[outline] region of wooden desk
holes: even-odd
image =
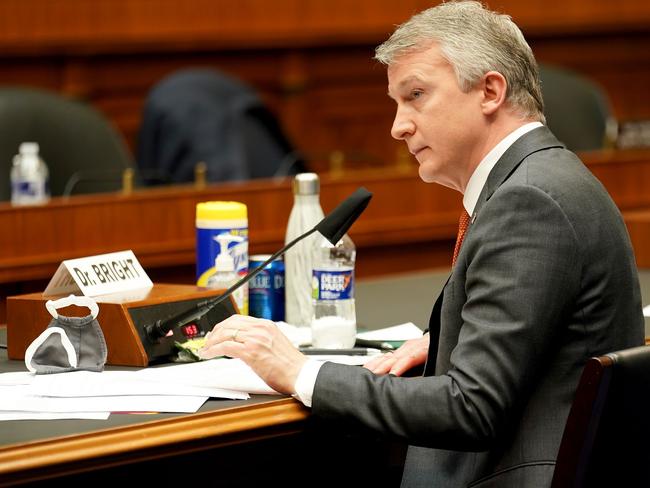
[[[28,421],[0,422],[0,487],[28,481],[47,479],[142,462],[235,445],[256,443],[269,439],[295,436],[303,431],[309,411],[293,398],[261,395],[256,395],[249,401],[225,400],[213,400],[206,402],[199,412],[191,415],[173,414],[139,415],[112,414],[108,421],[75,420],[61,421]],[[6,350],[0,350],[0,372],[25,371],[24,362],[7,360]],[[0,342],[6,342],[6,331],[0,327]]]
[[[51,486],[53,482],[76,486],[104,485],[108,482],[132,487],[136,479],[162,487],[186,483],[213,486],[252,486],[280,479],[284,487],[302,486],[316,475],[316,486],[335,486],[344,471],[360,466],[374,466],[372,470],[356,469],[350,479],[353,483],[371,482],[379,486],[398,486],[404,451],[402,445],[350,434],[349,430],[323,429],[309,419],[309,410],[292,398],[256,395],[249,400],[208,400],[196,414],[158,414],[144,415],[112,414],[107,421],[85,420],[18,421],[0,422],[0,486]],[[0,372],[25,370],[23,362],[7,360],[5,351],[0,349]],[[4,342],[4,330],[0,327],[0,339]]]
[[[302,431],[308,411],[293,399],[271,397],[257,403],[242,402],[242,406],[222,408],[169,419],[146,421],[128,426],[114,427],[83,433],[70,433],[64,436],[0,447],[0,486],[8,486],[21,482],[63,477],[68,475],[182,455],[210,449],[215,449],[298,434]],[[137,416],[145,421],[146,416]],[[32,425],[40,421],[31,421]],[[21,421],[26,425],[31,422]]]

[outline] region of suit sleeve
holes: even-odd
[[[535,187],[503,185],[483,206],[466,239],[454,273],[445,293],[464,294],[457,311],[462,320],[456,345],[443,361],[446,367],[435,376],[412,378],[377,376],[365,369],[327,363],[321,369],[316,381],[313,399],[313,412],[324,417],[348,420],[385,434],[406,438],[412,444],[444,449],[467,450],[482,450],[491,446],[522,406],[541,373],[557,333],[579,290],[581,265],[576,233],[563,209],[546,193]],[[446,328],[443,304],[442,331]],[[459,296],[452,296],[449,301],[459,300]]]

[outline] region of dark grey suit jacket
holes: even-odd
[[[644,322],[634,254],[621,215],[604,188],[574,154],[566,150],[544,126],[525,134],[508,149],[491,172],[477,204],[457,262],[431,316],[429,356],[423,377],[377,376],[362,368],[325,363],[318,374],[313,397],[313,413],[321,417],[355,421],[377,432],[408,439],[409,445],[402,486],[452,487],[549,487],[562,433],[580,374],[587,357],[642,344]]]

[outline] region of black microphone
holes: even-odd
[[[310,230],[294,239],[234,284],[218,297],[197,302],[193,307],[175,316],[165,320],[159,320],[152,324],[145,326],[146,337],[152,342],[156,342],[173,330],[198,320],[205,316],[210,310],[229,297],[233,292],[246,283],[263,270],[266,266],[301,240],[317,231],[321,233],[328,241],[334,245],[338,242],[365,209],[373,195],[365,187],[360,187]]]

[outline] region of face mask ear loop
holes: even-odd
[[[72,294],[67,297],[61,298],[57,300],[48,300],[45,305],[48,311],[54,319],[58,319],[58,314],[57,309],[72,305],[89,308],[93,319],[95,319],[99,312],[99,308],[95,300],[86,296],[77,296]]]
[[[73,345],[65,332],[65,330],[60,327],[48,327],[27,347],[25,354],[25,364],[27,368],[31,373],[35,373],[36,369],[31,364],[33,356],[38,348],[43,344],[48,337],[54,333],[58,333],[61,337],[61,341],[68,357],[68,361],[72,368],[76,368],[78,363],[76,353]]]

